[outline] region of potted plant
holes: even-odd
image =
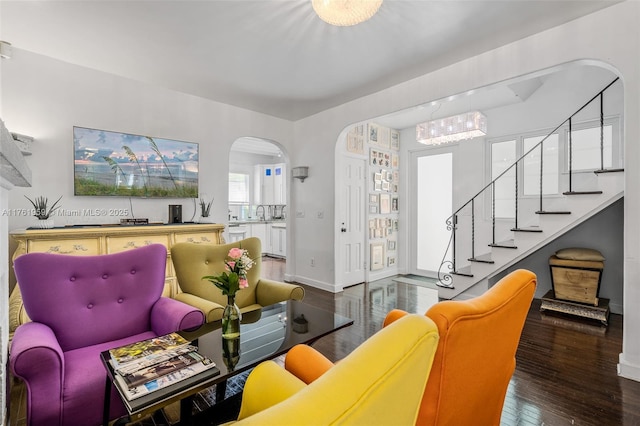
[[[213,198],[211,201],[207,202],[202,198],[200,199],[201,215],[201,222],[205,222],[206,223],[210,222],[210,212],[213,201]]]
[[[56,210],[60,208],[58,204],[62,197],[58,198],[49,208],[48,205],[48,198],[42,196],[36,197],[34,201],[25,195],[25,198],[30,201],[34,208],[34,215],[38,220],[35,227],[44,229],[53,228],[55,222],[50,217]]]

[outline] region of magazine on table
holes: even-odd
[[[110,350],[111,362],[117,373],[125,375],[134,373],[144,368],[167,361],[176,356],[197,350],[197,347],[193,346],[185,339],[177,333],[170,333],[170,334],[153,338],[116,348]]]
[[[134,387],[130,388],[124,377],[118,374],[115,375],[116,383],[125,397],[129,400],[133,400],[155,391],[174,384],[207,370],[215,367],[215,363],[208,358],[201,355],[196,352],[188,354],[198,361],[153,379]]]
[[[130,389],[144,384],[160,377],[182,369],[188,366],[199,362],[203,362],[204,357],[197,352],[189,352],[189,353],[177,355],[159,363],[141,369],[129,374],[119,374]]]

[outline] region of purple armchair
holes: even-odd
[[[200,311],[178,301],[161,296],[164,284],[167,254],[165,246],[156,244],[119,253],[95,256],[77,256],[43,253],[31,253],[19,256],[13,264],[27,313],[32,321],[17,327],[10,349],[10,366],[14,375],[24,380],[27,388],[27,425],[96,425],[101,423],[105,389],[106,372],[101,363],[99,354],[107,349],[180,330],[194,328],[202,324],[205,318]],[[127,412],[112,389],[110,419],[121,417]]]

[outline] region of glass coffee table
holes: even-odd
[[[216,403],[224,398],[227,380],[254,367],[263,361],[275,358],[285,353],[297,344],[311,344],[320,338],[338,330],[353,324],[353,319],[297,301],[286,301],[243,314],[240,339],[222,339],[221,321],[208,323],[194,331],[178,333],[198,347],[198,352],[215,362],[216,367],[202,372],[186,379],[133,400],[128,400],[114,382],[114,371],[110,361],[109,351],[101,352],[101,359],[107,372],[103,424],[108,425],[110,404],[111,386],[115,387],[128,412],[128,421],[135,421],[160,409],[176,401],[180,401],[180,414],[181,424],[188,424],[192,414],[192,399],[195,394],[216,384]]]

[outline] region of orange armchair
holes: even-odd
[[[534,273],[521,269],[508,274],[481,296],[465,301],[446,301],[438,303],[428,310],[426,315],[436,323],[440,337],[437,351],[425,390],[416,425],[476,425],[496,426],[500,424],[500,418],[508,384],[515,369],[515,355],[528,311],[533,298],[537,281]],[[312,348],[301,346],[289,352],[285,359],[285,368],[306,383],[311,383],[331,367],[332,363]],[[384,326],[408,314],[400,310],[393,310],[387,315]]]

